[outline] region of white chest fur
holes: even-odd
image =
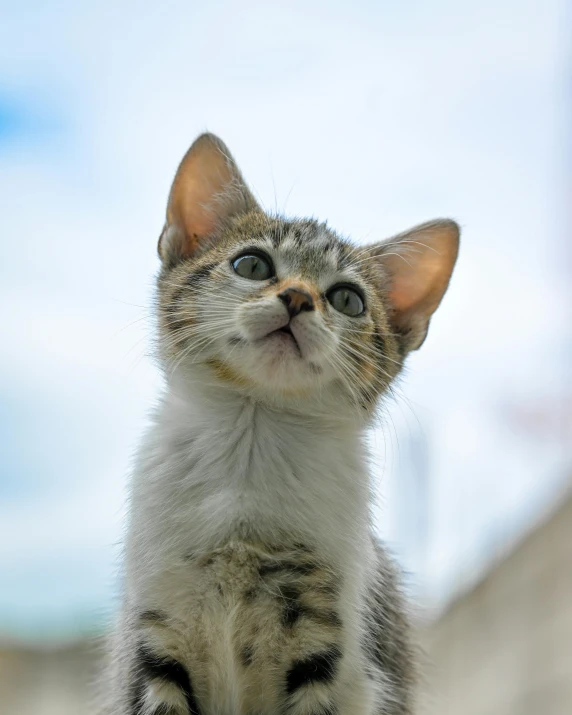
[[[221,394],[214,389],[196,389],[191,394],[183,397],[168,394],[156,414],[155,422],[141,450],[133,481],[130,528],[127,552],[127,577],[147,580],[187,554],[206,552],[222,544],[240,529],[256,534],[258,539],[274,542],[286,532],[308,540],[317,551],[344,573],[357,577],[356,571],[366,567],[371,548],[369,534],[369,482],[363,460],[359,431],[336,419],[301,417],[290,412],[271,409],[228,391]]]

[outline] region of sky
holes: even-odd
[[[2,338],[0,348],[0,636],[50,637],[91,627],[114,609],[126,487],[132,455],[162,382],[151,359],[153,277],[158,268],[156,245],[173,170],[195,136],[206,129],[219,134],[229,146],[263,206],[289,214],[316,216],[359,243],[374,242],[434,216],[452,216],[463,226],[461,255],[448,295],[433,320],[425,346],[410,359],[395,403],[388,406],[372,436],[379,495],[376,522],[410,573],[411,587],[431,604],[442,604],[470,581],[556,497],[572,472],[567,448],[572,402],[569,216],[565,193],[570,187],[570,44],[565,32],[570,15],[563,0],[387,2],[178,2],[4,2],[0,2],[0,307]]]

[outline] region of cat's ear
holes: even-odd
[[[168,202],[166,223],[159,240],[158,251],[162,261],[175,262],[179,259],[193,256],[218,230],[232,216],[258,208],[256,203],[227,147],[219,138],[212,134],[206,133],[197,138],[181,161],[171,188]]]
[[[389,301],[391,326],[402,344],[403,353],[419,348],[426,337],[430,319],[445,294],[457,258],[460,232],[459,226],[453,220],[437,220],[420,225],[385,242],[372,247],[371,252],[374,261],[382,267],[385,280],[385,293]]]

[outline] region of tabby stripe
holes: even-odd
[[[139,616],[139,622],[143,624],[148,623],[164,623],[167,619],[165,614],[157,610],[147,610],[142,612]]]
[[[331,682],[335,676],[338,662],[341,657],[341,651],[337,646],[333,646],[326,651],[312,655],[305,659],[301,660],[295,661],[287,674],[286,687],[288,694],[292,694],[301,687],[318,682],[324,683]]]
[[[184,327],[189,323],[185,316],[179,316],[180,304],[182,299],[186,291],[185,287],[180,287],[175,290],[169,303],[165,310],[165,318],[167,325],[171,330],[175,331]]]
[[[177,661],[171,659],[158,656],[143,646],[139,648],[137,659],[141,673],[149,679],[159,679],[179,687],[185,696],[190,715],[200,715],[200,709],[196,700],[188,673],[185,667]],[[156,715],[163,715],[159,713]]]
[[[291,587],[283,587],[281,595],[284,601],[281,620],[283,625],[287,627],[292,627],[299,619],[305,611],[303,605],[299,602],[300,593],[298,589]]]
[[[252,645],[246,645],[240,652],[240,658],[241,662],[244,667],[248,667],[252,664],[254,657],[254,649]]]
[[[292,628],[300,618],[305,617],[314,621],[326,627],[337,629],[341,628],[342,624],[340,617],[336,612],[328,610],[319,610],[306,606],[295,599],[287,600],[282,611],[281,621],[283,626]]]
[[[385,341],[383,337],[379,332],[375,331],[373,334],[373,342],[376,350],[383,356],[385,352]]]
[[[283,606],[281,620],[283,626],[287,627],[291,627],[303,616],[329,627],[340,628],[342,624],[340,617],[336,612],[330,609],[321,609],[306,605],[300,601],[301,593],[299,589],[295,586],[286,585],[281,587],[280,596],[280,600],[283,601]]]
[[[218,262],[211,262],[199,267],[187,275],[186,281],[188,285],[192,286],[199,282],[204,278],[208,277],[213,270],[218,266]]]
[[[315,564],[309,563],[290,561],[275,561],[262,564],[259,568],[259,575],[262,577],[282,571],[289,571],[298,574],[305,575],[314,571],[317,567]]]
[[[270,237],[273,247],[276,248],[280,245],[285,235],[287,235],[288,231],[289,224],[285,223],[281,228],[276,229],[271,233]]]

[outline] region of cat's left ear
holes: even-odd
[[[172,262],[193,256],[203,247],[232,216],[259,208],[246,184],[233,158],[224,143],[213,134],[207,133],[197,138],[180,163],[169,195],[166,224],[159,240],[158,251],[162,261]]]
[[[385,242],[372,247],[370,256],[381,267],[384,280],[384,292],[388,302],[390,323],[401,344],[404,353],[420,348],[426,336],[431,316],[439,305],[446,291],[457,258],[460,232],[458,224],[451,220],[437,220],[420,225]]]

